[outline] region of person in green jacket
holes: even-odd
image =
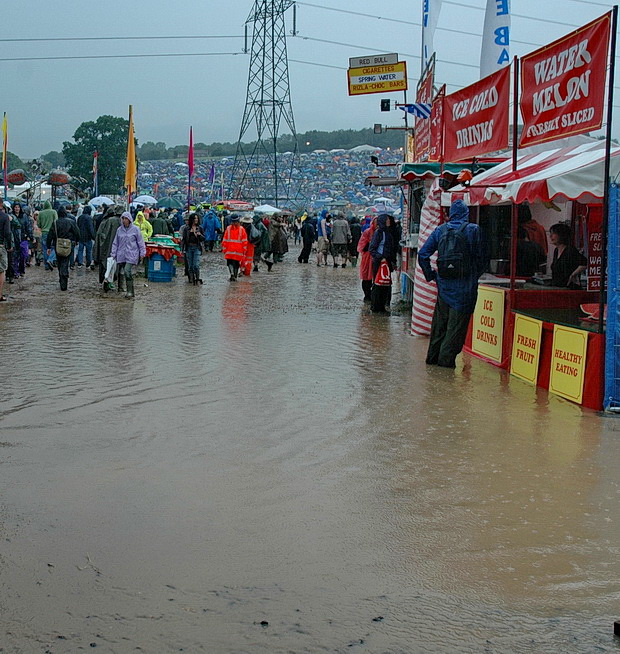
[[[46,246],[48,234],[58,217],[57,212],[53,209],[49,200],[45,200],[44,207],[39,213],[38,220],[38,225],[41,230],[41,243],[43,243],[43,258],[46,270],[51,270],[56,262],[56,257],[55,250],[51,248],[51,252],[48,256]]]
[[[93,252],[93,261],[98,264],[99,276],[99,282],[103,284],[103,290],[106,292],[114,288],[113,284],[109,283],[105,281],[105,276],[107,264],[107,260],[110,255],[113,241],[119,226],[121,225],[121,216],[125,211],[123,206],[119,205],[114,205],[108,208],[101,222],[96,234]],[[119,285],[119,291],[122,290]]]
[[[163,218],[154,210],[149,217],[152,227],[152,235],[171,235],[171,230],[169,225],[167,221]]]

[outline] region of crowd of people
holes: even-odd
[[[397,164],[402,162],[402,152],[372,148],[362,151],[336,149],[332,151],[317,151],[299,154],[290,176],[300,188],[304,205],[312,210],[320,210],[324,201],[328,199],[353,205],[355,210],[370,205],[369,189],[363,182],[368,176],[379,175],[379,169],[370,161],[370,154],[376,155],[383,164]],[[138,185],[142,192],[158,197],[162,195],[187,195],[187,164],[169,160],[141,161],[138,176]],[[193,172],[193,190],[197,196],[207,198],[228,196],[227,186],[234,163],[234,157],[224,157],[216,161],[197,161]],[[252,171],[252,176],[258,179],[268,179],[271,175],[272,160],[265,159],[264,168],[258,167]],[[289,170],[293,155],[285,152],[281,157],[281,166],[283,173]],[[389,189],[385,189],[388,196],[397,199],[397,194]]]
[[[316,261],[316,266],[355,267],[361,255],[360,275],[365,301],[370,302],[372,312],[387,313],[390,301],[391,272],[397,268],[400,236],[399,226],[389,205],[376,206],[375,215],[361,222],[355,215],[347,219],[342,213],[331,214],[326,208],[317,214],[304,212],[296,216],[254,214],[250,212],[241,214],[219,211],[209,205],[191,207],[190,211],[164,210],[138,205],[128,210],[121,204],[105,205],[95,210],[89,205],[72,204],[52,206],[47,200],[42,207],[30,207],[17,201],[10,205],[6,202],[0,214],[0,302],[8,301],[4,291],[5,278],[11,285],[31,266],[42,266],[49,271],[57,270],[60,291],[67,292],[71,270],[82,267],[97,272],[103,294],[115,289],[129,299],[134,297],[134,278],[146,256],[146,244],[155,236],[170,237],[180,249],[188,282],[194,285],[202,285],[201,258],[205,253],[222,252],[231,282],[265,268],[269,272],[285,258],[291,239],[301,247],[297,260],[300,265]],[[383,284],[377,282],[381,265],[387,266]]]

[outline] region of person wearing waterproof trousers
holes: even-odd
[[[485,270],[487,262],[486,250],[478,225],[469,222],[469,209],[463,201],[459,199],[453,202],[450,209],[450,220],[436,228],[431,234],[418,253],[418,261],[427,281],[435,281],[438,288],[438,295],[432,322],[429,346],[425,364],[451,368],[455,368],[455,358],[461,351],[464,345],[471,316],[475,308],[478,290],[478,280]],[[451,230],[458,230],[460,245],[451,251],[447,245]],[[459,274],[449,274],[450,260],[457,261],[454,254],[463,263],[458,265]],[[437,250],[439,255],[437,260],[438,270],[433,270],[430,263],[431,257]],[[452,241],[456,242],[452,231]]]
[[[233,214],[230,218],[230,224],[225,230],[222,242],[222,249],[230,274],[230,281],[237,281],[240,265],[245,258],[248,241],[246,231],[240,223],[240,218],[237,214]]]
[[[47,235],[47,254],[49,258],[53,250],[56,250],[56,257],[59,276],[60,291],[66,291],[68,287],[69,271],[71,252],[81,237],[76,221],[68,218],[64,207],[60,207],[58,211],[58,219],[55,221]],[[72,247],[68,254],[64,255],[59,252],[57,246],[58,239],[67,239],[71,241]]]
[[[124,212],[121,216],[121,223],[116,232],[112,245],[110,256],[116,261],[118,268],[118,292],[122,291],[124,285],[126,289],[125,298],[130,299],[134,297],[134,288],[133,267],[139,265],[146,254],[146,248],[141,231],[134,223],[130,212]]]

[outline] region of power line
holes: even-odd
[[[233,56],[246,54],[242,52],[217,52],[215,53],[162,53],[140,54],[123,54],[101,55],[81,55],[59,56],[29,57],[0,58],[0,62],[25,61],[47,61],[51,60],[106,59],[140,58],[157,57],[193,57],[216,56]]]
[[[296,1],[296,4],[340,13],[365,17],[391,22],[415,26],[421,26],[421,23],[417,22],[407,21],[400,19],[390,18],[366,13],[347,10],[304,2]]]
[[[310,41],[335,45],[346,47],[363,49],[368,47],[359,45],[323,39],[313,38],[315,37],[302,36],[298,34],[295,38]],[[437,62],[452,65],[475,68],[478,70],[479,66],[475,64],[471,64],[455,61],[436,59]],[[408,53],[400,52],[402,56],[418,59],[421,59],[420,55]]]
[[[122,40],[130,41],[131,40],[166,40],[189,39],[243,39],[243,36],[223,35],[183,35],[169,36],[116,36],[94,37],[54,37],[20,38],[0,38],[0,42],[53,42],[76,41],[99,41]]]
[[[297,2],[297,4],[325,10],[351,15],[365,17],[390,22],[419,27],[423,26],[421,22],[409,21],[360,12],[335,8],[304,2]],[[459,34],[464,34],[474,36],[480,38],[483,36],[479,33],[437,26],[435,30]],[[510,42],[524,45],[539,46],[540,44],[524,41],[514,39]]]
[[[535,21],[564,26],[575,28],[580,26],[574,24],[542,18],[534,16],[525,15],[513,13],[511,11],[511,17],[521,18]],[[456,6],[463,7],[467,9],[475,9],[484,11],[487,9],[484,7],[480,7],[458,2],[454,0],[445,0],[445,4]]]

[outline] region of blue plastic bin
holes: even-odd
[[[175,268],[174,257],[167,262],[164,257],[158,254],[154,254],[149,257],[148,268],[148,280],[152,282],[171,282],[175,274]]]

